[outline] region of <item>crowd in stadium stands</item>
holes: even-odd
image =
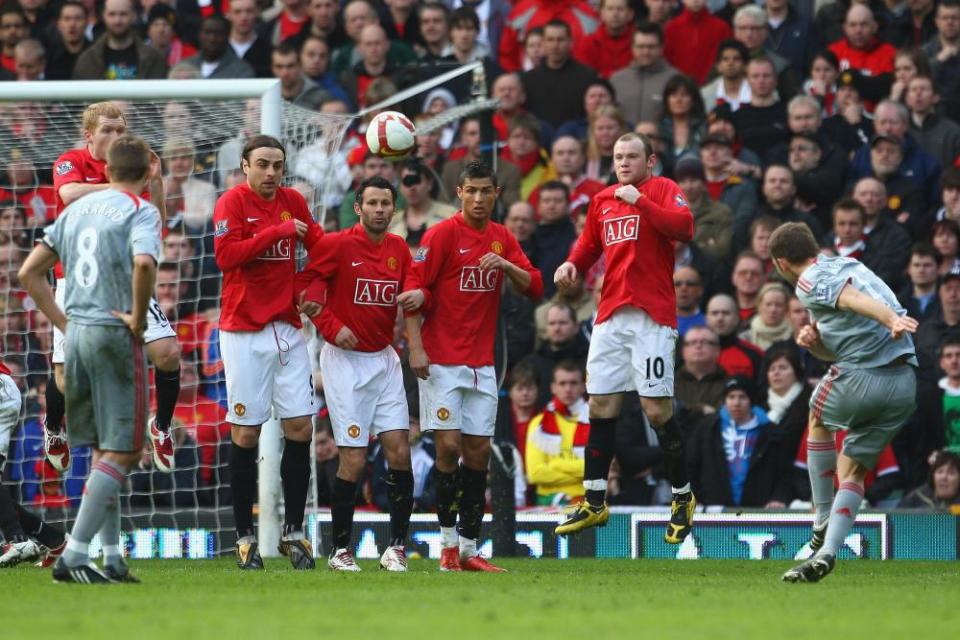
[[[367,152],[358,120],[335,156],[310,147],[288,150],[288,178],[307,189],[319,186],[326,162],[337,165],[323,195],[328,230],[354,225],[353,188],[359,179],[379,174],[398,186],[397,214],[391,226],[415,251],[425,229],[456,212],[456,176],[466,163],[483,155],[486,130],[496,135],[503,221],[544,276],[547,291],[540,305],[507,291],[502,309],[509,367],[505,387],[519,465],[518,506],[563,504],[582,496],[583,450],[588,431],[583,369],[604,276],[602,262],[566,292],[554,289],[552,276],[582,229],[591,197],[612,182],[612,147],[629,130],[648,135],[656,152],[656,173],[677,180],[697,220],[693,242],[676,246],[675,286],[678,321],[676,400],[687,438],[693,488],[700,503],[766,509],[810,501],[804,433],[811,390],[827,368],[794,342],[810,317],[773,270],[766,241],[783,221],[804,222],[820,237],[824,254],[856,257],[882,277],[919,324],[918,410],[867,478],[866,498],[873,506],[943,508],[960,500],[960,0],[514,0],[116,0],[7,0],[0,12],[0,80],[14,82],[78,79],[277,77],[285,101],[330,115],[350,113],[466,62],[482,61],[497,109],[417,137],[416,158],[393,164]],[[224,443],[229,442],[218,341],[219,274],[213,260],[211,218],[217,193],[244,180],[236,165],[243,140],[258,129],[258,103],[250,100],[237,131],[214,131],[209,119],[177,102],[162,105],[168,219],[155,297],[177,330],[184,356],[175,475],[152,473],[149,455],[132,479],[132,505],[177,508],[228,503]],[[51,326],[18,286],[16,271],[53,210],[51,164],[27,159],[26,151],[57,157],[64,142],[45,136],[43,106],[3,105],[0,122],[21,145],[0,151],[0,333],[4,360],[25,392],[27,419],[13,445],[7,479],[22,488],[24,502],[59,508],[77,502],[90,459],[78,451],[64,479],[42,461],[40,424],[51,349]],[[618,422],[616,459],[610,471],[611,502],[628,506],[670,503],[657,438],[633,395]],[[415,379],[408,374],[416,510],[430,510],[435,502],[430,434],[420,435]],[[403,103],[402,109],[418,124],[470,98],[469,75]],[[337,463],[336,445],[322,413],[315,440],[318,502],[328,503]],[[368,478],[358,491],[357,504],[386,509],[385,458],[372,442]]]

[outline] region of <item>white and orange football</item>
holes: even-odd
[[[366,141],[370,151],[384,158],[397,158],[407,154],[415,147],[415,128],[410,119],[400,112],[392,111],[386,111],[375,116],[370,122],[366,131]]]

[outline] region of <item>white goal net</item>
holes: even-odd
[[[123,497],[125,544],[132,557],[207,557],[232,545],[233,524],[228,468],[229,428],[225,421],[225,395],[218,341],[220,275],[213,257],[212,214],[217,196],[244,179],[238,165],[244,140],[255,132],[278,133],[288,150],[286,183],[304,193],[317,219],[323,221],[325,209],[337,206],[352,182],[341,144],[352,116],[322,114],[283,103],[268,131],[264,126],[267,97],[240,98],[234,87],[232,100],[220,96],[185,98],[182,85],[177,99],[149,98],[115,100],[126,114],[127,130],[144,138],[164,161],[168,223],[155,297],[176,329],[182,352],[181,395],[174,421],[177,446],[176,469],[172,475],[153,471],[148,454],[130,476]],[[24,397],[23,415],[12,440],[3,480],[21,503],[40,512],[50,521],[65,523],[74,515],[90,465],[90,449],[74,448],[71,469],[61,477],[43,460],[41,423],[45,413],[44,389],[51,372],[51,326],[23,292],[15,275],[34,242],[54,215],[52,163],[63,151],[83,145],[80,119],[86,105],[106,98],[70,82],[68,96],[90,95],[85,101],[54,99],[19,101],[11,82],[0,93],[0,336],[4,361],[11,369]],[[168,83],[158,96],[174,95]]]

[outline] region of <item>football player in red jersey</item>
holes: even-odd
[[[294,189],[280,186],[285,167],[286,153],[280,141],[268,135],[255,135],[243,147],[241,165],[247,180],[220,196],[213,211],[215,260],[223,273],[220,325],[220,345],[226,381],[228,409],[227,420],[231,425],[232,446],[230,460],[233,507],[238,536],[236,551],[240,569],[263,569],[252,518],[257,479],[256,457],[261,425],[270,418],[273,407],[281,421],[284,438],[281,473],[285,505],[284,526],[279,551],[289,557],[295,569],[313,569],[312,548],[302,529],[310,475],[311,417],[316,413],[311,366],[301,328],[300,311],[295,300],[296,244],[298,239],[309,251],[324,234],[313,219],[302,195]]]
[[[484,508],[488,466],[498,400],[493,348],[500,303],[500,292],[506,277],[518,291],[535,299],[543,296],[542,274],[533,267],[508,229],[490,220],[500,190],[492,170],[482,162],[470,162],[460,175],[457,193],[462,202],[461,212],[427,230],[413,262],[413,268],[399,302],[409,314],[418,311],[406,319],[410,351],[410,366],[420,379],[421,428],[434,431],[437,450],[436,469],[438,512],[442,547],[440,566],[442,571],[503,571],[480,556],[477,549]]]
[[[332,494],[332,518],[333,542],[327,566],[337,571],[359,571],[350,543],[357,487],[366,466],[367,449],[371,434],[379,440],[388,464],[387,486],[390,505],[391,541],[381,557],[380,567],[392,571],[406,571],[407,565],[404,546],[412,510],[414,477],[411,471],[409,436],[409,415],[399,356],[392,346],[400,292],[411,266],[410,250],[402,237],[386,232],[394,212],[396,193],[392,184],[377,175],[362,182],[356,192],[354,208],[361,222],[342,232],[327,235],[311,249],[311,264],[303,274],[309,280],[328,281],[326,306],[314,320],[325,341],[319,360],[332,426],[339,453],[339,467]]]
[[[619,184],[606,188],[591,199],[585,228],[567,259],[555,272],[555,281],[561,289],[569,287],[603,255],[606,261],[605,277],[587,361],[587,371],[591,429],[585,455],[585,499],[576,512],[555,530],[561,536],[606,523],[610,515],[605,501],[607,480],[615,443],[615,422],[621,411],[623,392],[637,390],[644,413],[657,431],[673,491],[672,512],[664,540],[678,545],[690,532],[695,504],[688,479],[682,431],[673,416],[674,360],[677,320],[672,277],[675,263],[674,242],[689,242],[693,236],[693,216],[676,182],[650,173],[657,162],[648,136],[630,133],[619,138],[614,147],[614,166]]]
[[[122,110],[111,101],[90,104],[82,114],[83,147],[66,151],[53,164],[56,217],[69,204],[88,194],[110,188],[106,170],[106,152],[111,143],[126,132],[126,122]],[[180,353],[175,333],[156,301],[152,296],[148,308],[148,324],[144,337],[149,359],[155,366],[157,412],[149,427],[155,466],[162,471],[170,473],[174,466],[173,442],[169,430],[180,387]],[[54,346],[53,350],[54,376],[48,381],[46,395],[48,412],[44,425],[44,452],[55,469],[62,472],[69,466],[69,446],[61,425],[66,409],[61,391],[63,387],[64,335],[54,326]],[[153,153],[148,192],[139,195],[155,203],[163,220],[165,200],[160,159]],[[62,307],[65,299],[65,282],[59,261],[55,267],[57,301]]]

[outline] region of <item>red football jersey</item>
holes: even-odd
[[[312,319],[325,340],[335,344],[337,333],[346,325],[358,339],[357,351],[377,352],[392,344],[397,318],[397,297],[410,270],[411,260],[410,251],[404,239],[388,232],[379,245],[370,240],[360,223],[347,230],[327,235],[310,250],[311,263],[303,274],[307,282],[315,279],[328,280],[326,304],[320,315]]]
[[[536,299],[543,295],[543,282],[541,274],[530,262],[515,239],[503,225],[489,221],[482,232],[470,227],[463,218],[462,211],[430,228],[424,234],[404,290],[423,289],[426,299],[423,310],[424,321],[422,329],[423,345],[432,364],[476,366],[494,365],[493,348],[500,302],[500,292],[504,277],[500,270],[481,271],[479,260],[491,250],[531,274],[531,282],[524,294]]]
[[[642,196],[634,206],[616,199],[613,194],[620,185],[609,186],[591,199],[584,230],[567,259],[575,264],[579,274],[584,275],[603,253],[606,259],[606,270],[596,324],[602,323],[622,306],[632,306],[643,310],[658,324],[677,328],[676,303],[672,277],[675,263],[674,241],[689,242],[693,236],[693,216],[677,184],[664,177],[652,177],[637,186]]]
[[[302,242],[309,250],[323,235],[323,231],[313,220],[303,196],[293,188],[279,187],[273,200],[265,201],[245,183],[232,187],[217,200],[214,213],[214,247],[216,263],[223,273],[220,328],[229,331],[258,331],[271,321],[282,321],[299,328],[301,324],[294,293],[296,272],[295,247],[296,241],[295,218],[307,223],[308,231]]]

